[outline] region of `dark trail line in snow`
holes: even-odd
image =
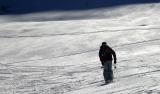
[[[160,69],[156,69],[158,70],[154,70],[145,72],[133,74],[124,76],[119,77],[122,78],[127,78],[132,76],[143,75],[152,73],[157,72],[159,72],[160,70]]]
[[[160,66],[155,65],[151,65],[147,66],[148,65],[141,65],[143,66],[131,67],[127,67],[126,65],[126,68],[133,69],[140,68],[144,68],[142,67],[146,68],[150,68],[155,67],[156,68],[160,68]],[[156,63],[151,63],[154,64],[158,64]],[[118,66],[121,67],[122,67],[122,66]],[[125,68],[124,70],[126,70]],[[123,68],[124,68],[125,67],[123,67]]]
[[[149,30],[160,29],[160,28],[153,27],[155,28],[151,27],[153,28],[136,28],[126,29],[112,30],[105,30],[99,31],[87,32],[83,32],[69,33],[55,34],[45,34],[37,35],[23,36],[16,36],[18,35],[10,36],[0,36],[0,38],[34,38],[47,37],[59,36],[63,36],[68,35],[66,36],[71,35],[79,35],[88,34],[101,33],[115,32],[131,31],[134,30]]]
[[[126,91],[131,90],[142,88],[144,87],[142,86],[133,86],[135,87],[130,87],[123,89],[111,92],[109,92],[109,94],[111,93],[111,94],[120,92],[124,91],[122,92]]]
[[[19,63],[26,62],[36,61],[47,60],[55,58],[59,58],[71,56],[76,55],[88,53],[93,52],[98,50],[99,49],[95,49],[86,51],[82,52],[79,52],[71,54],[64,55],[56,56],[48,58],[44,58],[31,60],[19,61],[11,63],[7,63],[7,65],[10,64],[8,65],[13,64]],[[118,45],[113,46],[113,48],[117,48],[118,47],[131,45],[144,43],[156,41],[159,41],[160,39],[152,39],[150,40],[140,41],[133,43],[124,44]]]
[[[109,92],[109,94],[113,94],[114,93],[115,94],[121,92],[130,91],[128,90],[134,90],[131,92],[134,94],[135,94],[137,93],[133,93],[133,91],[135,91],[136,88],[136,92],[140,91],[143,91],[139,89],[141,88],[144,89],[144,86],[132,86],[134,87],[130,87],[119,90],[111,92]],[[152,85],[147,86],[149,87],[153,87],[158,85],[154,84]],[[127,94],[128,94],[128,93],[127,92]],[[139,94],[140,93],[138,93],[138,94]],[[149,94],[149,93],[148,92],[148,94]],[[137,90],[138,90],[138,91],[137,91]]]
[[[104,80],[100,80],[96,81],[94,82],[96,83],[92,82],[91,82],[87,84],[85,84],[85,86],[77,89],[77,88],[73,90],[73,88],[71,88],[71,91],[67,91],[67,92],[71,92],[77,90],[78,90],[89,87],[93,86],[93,87],[98,85],[102,83],[101,82]],[[117,93],[123,91],[123,90],[126,91],[126,89],[130,90],[134,90],[139,87],[139,86],[133,86],[132,89],[128,88],[126,88],[118,90],[111,92],[112,93]],[[39,86],[42,85],[49,85],[56,84],[54,82],[52,83],[53,82],[49,83],[51,82],[47,83],[38,84]],[[69,82],[65,83],[62,83],[62,85],[68,85]],[[119,80],[119,76],[118,78],[115,78]],[[121,78],[123,79],[123,75]],[[131,77],[130,75],[129,77]],[[93,68],[93,70],[94,70],[94,69]],[[134,75],[133,74],[133,76],[134,76]],[[140,87],[141,87],[142,86],[140,86]],[[65,91],[65,93],[66,93],[66,92]]]
[[[99,87],[100,85],[103,81],[104,80],[98,80],[96,81],[91,81],[93,82],[88,81],[86,81],[90,83],[85,84],[85,86],[81,88],[77,89],[76,89],[73,91],[78,90],[85,88],[97,86]],[[131,75],[121,76],[114,79],[117,80],[124,79],[129,77],[136,76],[140,75],[145,76],[145,74],[147,74],[155,72],[159,72],[160,70],[155,70],[151,71],[140,73],[135,74]],[[138,86],[140,85],[136,86],[135,86],[127,88],[121,89],[116,91],[110,92],[108,93],[117,93],[123,91],[132,90],[136,90],[142,87],[143,89],[143,86]],[[155,86],[155,84],[151,84],[153,85],[150,85],[150,87]],[[73,90],[69,91],[67,92],[72,92]],[[95,70],[95,69],[94,68],[94,70]],[[117,81],[116,80],[116,82],[117,82]],[[113,83],[114,83],[114,82],[113,81]]]
[[[152,71],[147,71],[148,72],[136,73],[137,74],[125,75],[125,76],[120,76],[115,78],[114,80],[120,80],[120,79],[124,79],[129,77],[133,77],[133,76],[144,76],[148,74],[155,73],[155,72],[160,72],[160,69],[152,70]],[[101,82],[103,82],[103,80],[96,81],[89,83],[88,85],[90,84],[90,85],[95,84],[95,85]],[[145,66],[141,66],[139,67],[140,68],[140,67],[145,67]],[[133,67],[133,68],[138,68],[138,67]],[[147,67],[147,66],[146,66]],[[94,86],[94,85],[93,85]],[[119,92],[119,91],[118,91]]]
[[[135,86],[124,88],[119,90],[108,92],[109,94],[112,93],[117,93],[123,91],[133,90],[136,91],[142,88],[142,90],[144,86],[138,85],[139,86]],[[73,92],[71,91],[79,90],[85,88],[92,87],[90,86],[94,87],[95,86],[100,87],[100,85],[103,81],[104,80],[100,80],[92,82],[91,82],[87,84],[85,84],[87,85],[81,88],[69,91],[67,92]],[[133,76],[135,76],[139,75],[145,76],[145,74],[147,74],[155,72],[159,72],[160,70],[152,70],[154,71],[145,72],[132,75],[120,76],[122,77],[115,78],[115,80],[117,80],[123,79]],[[148,86],[151,87],[158,85],[156,84],[153,84],[151,85]],[[144,75],[142,75],[142,74],[143,74]],[[118,81],[116,81],[116,82],[117,82]],[[114,82],[113,81],[113,83],[114,83]]]
[[[117,45],[113,46],[114,48],[119,47],[131,45],[144,43],[156,41],[160,40],[159,37],[158,39],[154,39],[141,41],[136,42],[132,43],[125,44]]]
[[[9,65],[1,63],[0,64],[0,65],[7,66]]]
[[[121,79],[122,77],[122,79],[134,76],[141,76],[139,75],[143,76],[147,74],[155,73],[156,72],[160,72],[160,69],[155,69],[156,70],[151,70],[144,72],[132,74],[118,77],[114,79]],[[138,68],[147,67],[149,66],[141,65],[143,66],[133,67],[130,68]],[[156,68],[156,66],[154,65],[148,65],[151,67],[155,67]],[[155,64],[154,62],[153,64]],[[160,66],[159,65],[159,67],[160,67]]]

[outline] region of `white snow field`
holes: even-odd
[[[156,3],[151,4],[145,4],[122,6],[106,9],[98,9],[82,11],[56,12],[35,13],[23,15],[6,15],[0,16],[0,94],[160,94],[160,17],[160,4]],[[102,41],[107,41],[110,46],[117,52],[117,69],[113,69],[114,73],[114,82],[107,85],[101,86],[104,83],[102,73],[101,64],[98,55],[98,51]]]

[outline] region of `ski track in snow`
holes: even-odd
[[[135,12],[135,14],[132,14],[118,18],[115,18],[117,24],[108,22],[105,23],[105,21],[113,21],[113,19],[96,20],[85,20],[81,21],[75,20],[69,22],[69,26],[67,23],[68,21],[56,22],[32,23],[34,22],[16,22],[6,23],[2,24],[0,32],[0,50],[0,94],[160,94],[160,40],[159,36],[160,36],[159,30],[160,20],[155,18],[160,16],[149,15],[154,18],[147,19],[139,14],[139,12]],[[113,69],[114,73],[114,82],[107,85],[101,86],[104,83],[103,79],[101,66],[98,58],[98,54],[99,44],[106,39],[116,51],[118,59],[117,69]],[[135,21],[131,22],[131,25],[129,26],[125,25],[135,15],[137,14]],[[149,25],[141,26],[137,26],[137,24],[143,24],[144,20]],[[115,29],[114,26],[122,23],[118,22],[126,23],[122,26],[120,26]],[[60,25],[64,28],[69,27],[65,30],[62,30],[56,27]],[[152,9],[146,13],[150,12],[156,12]],[[104,28],[101,30],[96,28],[102,27]],[[49,32],[49,29],[54,29],[53,31]],[[71,32],[67,33],[64,31],[68,31],[71,30]],[[155,20],[152,23],[152,19],[157,19]],[[95,30],[91,29],[95,26]],[[88,31],[82,31],[86,29],[86,27]],[[92,25],[88,23],[93,22]],[[136,24],[136,25],[131,26],[132,24]]]
[[[92,64],[88,63],[81,65],[61,66],[41,67],[27,66],[22,67],[9,65],[7,66],[2,65],[0,66],[5,67],[0,70],[1,74],[1,87],[2,85],[6,88],[1,88],[1,90],[2,94],[3,94],[3,92],[7,93],[14,92],[18,94],[23,94],[21,93],[27,94],[31,92],[38,93],[51,93],[60,94],[66,92],[72,91],[77,90],[81,90],[81,89],[93,87],[98,86],[103,83],[102,71],[100,68],[99,63],[93,62],[90,63]],[[136,59],[132,58],[129,60],[123,60],[119,62],[117,70],[113,70],[115,71],[115,82],[112,84],[116,83],[121,82],[122,85],[123,81],[134,79],[137,78],[144,79],[141,77],[145,77],[150,76],[146,79],[152,82],[155,78],[150,78],[151,74],[157,74],[156,77],[160,76],[156,73],[158,72],[159,74],[159,67],[160,69],[159,63],[160,59],[159,58],[159,53],[151,55],[147,55],[137,58]],[[129,88],[122,86],[123,88],[119,90],[108,92],[108,94],[113,93],[118,94],[116,93],[122,94],[120,93],[130,92],[135,93],[139,91],[144,92],[154,92],[157,90],[150,91],[144,90],[143,82],[139,85],[135,84],[135,87],[134,85]],[[147,88],[152,87],[157,85],[157,82],[158,84],[160,80],[156,79],[156,81],[153,81],[153,86],[151,85],[145,87]],[[133,44],[135,45],[126,45],[125,47],[129,46],[132,47],[138,44]],[[154,58],[154,63],[146,62],[152,60],[153,60]],[[124,47],[125,46],[121,46],[117,48],[120,49]],[[133,65],[127,63],[134,63]],[[140,44],[144,46],[144,43]],[[155,43],[159,41],[158,39]],[[141,60],[144,59],[145,61]],[[103,86],[106,87],[107,89],[107,86]],[[136,71],[139,70],[141,71]],[[101,90],[104,91],[106,90]]]
[[[156,27],[151,27],[149,28],[140,28],[126,29],[112,30],[105,30],[101,31],[87,32],[81,32],[69,33],[55,34],[44,34],[38,35],[24,36],[18,36],[16,35],[12,36],[14,35],[10,36],[0,36],[0,38],[22,38],[33,37],[37,38],[35,37],[50,37],[57,36],[61,36],[68,35],[66,36],[71,35],[79,35],[90,34],[99,33],[103,33],[107,32],[105,33],[112,32],[122,32],[126,31],[129,32],[127,31],[140,30],[159,30],[160,28]]]

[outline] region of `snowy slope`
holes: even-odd
[[[141,5],[134,5],[118,7],[106,9],[98,9],[83,11],[57,12],[57,16],[50,14],[55,14],[55,12],[49,12],[29,14],[17,16],[1,16],[0,19],[1,22],[0,29],[0,94],[77,94],[129,94],[156,94],[160,93],[160,77],[159,79],[160,65],[160,31],[159,33],[160,25],[159,10],[160,4],[143,4]],[[103,82],[102,71],[98,56],[98,51],[102,41],[107,41],[110,46],[116,51],[118,60],[117,69],[114,69],[115,79],[113,83],[105,86],[99,86],[105,82]]]

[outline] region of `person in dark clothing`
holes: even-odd
[[[104,69],[103,72],[104,79],[106,83],[111,82],[113,79],[112,62],[113,59],[114,59],[114,64],[116,64],[117,63],[116,54],[115,52],[112,48],[108,46],[106,42],[102,42],[102,44],[99,51],[99,57],[102,65]],[[113,58],[112,57],[113,55]]]

